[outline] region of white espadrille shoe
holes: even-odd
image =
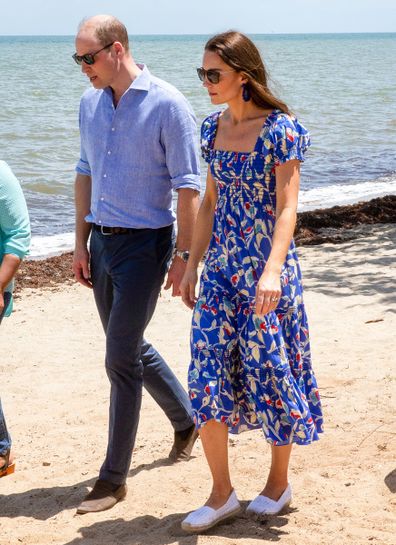
[[[292,489],[289,483],[285,490],[277,501],[271,499],[265,496],[259,495],[248,505],[247,509],[247,513],[251,514],[260,515],[274,515],[278,514],[291,503],[292,497]]]
[[[214,509],[208,506],[203,506],[189,514],[182,522],[181,525],[182,529],[192,533],[203,531],[212,527],[219,522],[235,515],[242,509],[234,490],[232,492],[226,503],[218,509]]]

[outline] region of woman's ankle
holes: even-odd
[[[213,488],[211,493],[205,505],[217,509],[224,505],[226,503],[233,491],[232,486],[223,486],[219,487]]]
[[[277,502],[281,496],[286,489],[288,485],[288,481],[284,479],[279,480],[268,480],[264,488],[259,494],[265,496]]]

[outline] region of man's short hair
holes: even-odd
[[[123,23],[113,16],[108,16],[94,26],[96,36],[100,43],[104,46],[118,40],[122,44],[126,51],[129,51],[129,42],[127,29]],[[90,19],[84,19],[80,24],[79,28],[81,29],[86,24],[90,24]]]

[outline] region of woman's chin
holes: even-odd
[[[217,95],[209,95],[210,99],[212,104],[221,104],[222,102]]]

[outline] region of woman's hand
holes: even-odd
[[[264,315],[276,309],[279,303],[281,292],[280,273],[270,270],[265,269],[259,280],[256,291],[256,314],[260,315]]]
[[[187,268],[180,284],[179,288],[182,300],[186,306],[187,306],[191,309],[193,309],[197,300],[195,293],[195,289],[198,279],[197,268]]]

